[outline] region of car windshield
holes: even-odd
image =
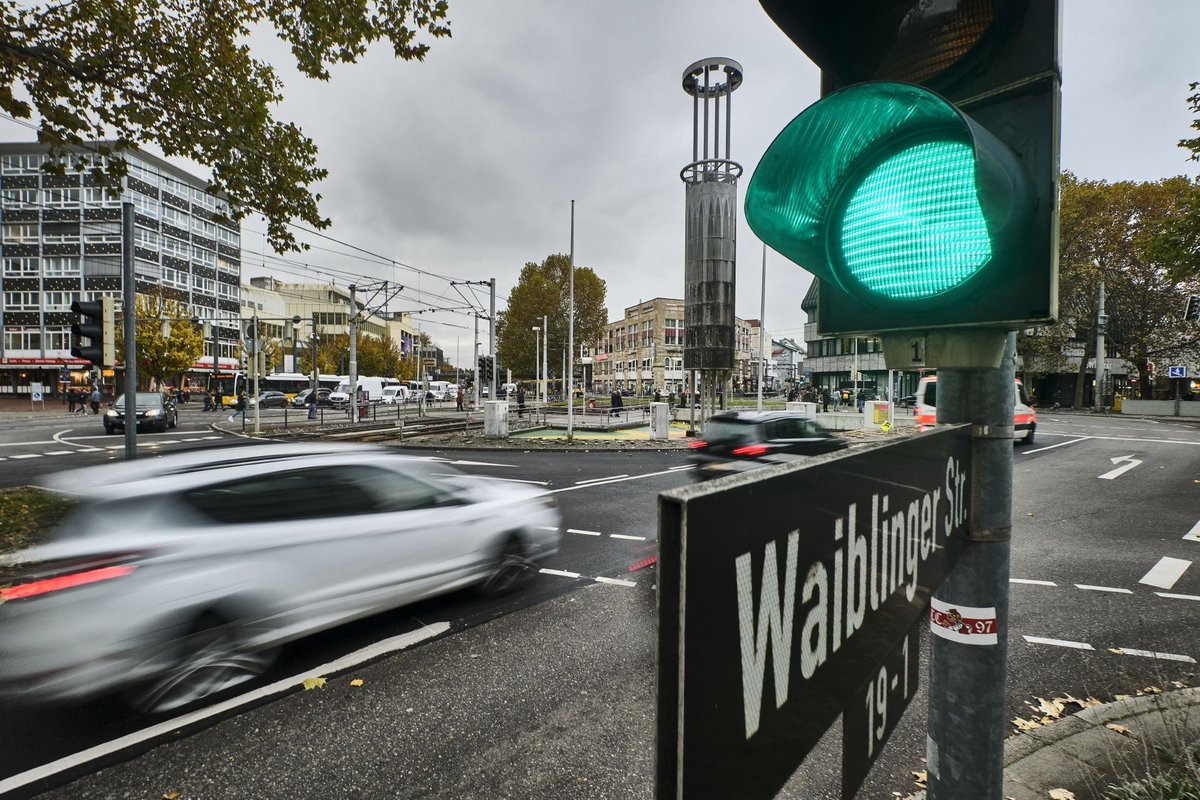
[[[146,393],[140,392],[135,395],[136,407],[150,407],[158,405],[161,402],[159,393]],[[120,408],[124,408],[126,395],[122,394],[114,402],[114,406]]]
[[[704,438],[711,441],[735,441],[751,437],[757,429],[757,422],[728,419],[721,419],[714,417],[705,424],[704,433]]]

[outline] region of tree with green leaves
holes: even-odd
[[[570,302],[570,257],[561,253],[549,256],[540,263],[526,263],[507,301],[507,309],[497,315],[498,358],[501,368],[512,370],[514,380],[525,381],[533,380],[537,371],[535,365],[537,347],[535,337],[544,335],[530,330],[543,325],[543,316],[547,316],[549,356],[547,360],[552,375],[561,371],[561,354],[565,352],[569,337],[568,325]],[[575,309],[574,338],[576,346],[591,345],[600,338],[607,323],[606,284],[591,268],[575,266]]]
[[[316,145],[293,123],[275,119],[273,109],[283,98],[283,86],[270,64],[256,58],[247,41],[254,29],[271,29],[290,46],[299,72],[307,77],[327,82],[331,65],[358,62],[371,43],[386,39],[399,59],[422,60],[430,48],[419,36],[450,36],[447,0],[306,0],[297,3],[275,0],[89,0],[82,2],[31,2],[0,5],[0,109],[21,120],[38,116],[38,139],[58,155],[96,139],[115,140],[115,148],[103,147],[101,154],[113,156],[105,172],[114,182],[128,171],[120,154],[130,146],[153,143],[168,157],[184,157],[212,167],[211,191],[229,196],[236,220],[253,210],[266,216],[269,243],[278,251],[301,249],[287,225],[294,218],[318,228],[329,227],[311,187],[328,173],[318,166]]]
[[[391,377],[406,380],[413,368],[404,359],[397,344],[390,338],[378,339],[358,332],[356,346],[356,356],[359,375]],[[317,354],[319,372],[323,374],[346,374],[349,361],[349,334],[323,335],[318,341]],[[297,352],[297,369],[306,374],[312,374],[312,353],[310,347]]]
[[[1200,352],[1200,329],[1182,319],[1185,295],[1200,291],[1200,279],[1181,273],[1176,262],[1163,260],[1165,251],[1159,246],[1159,236],[1166,222],[1176,218],[1197,189],[1197,183],[1181,176],[1149,182],[1086,180],[1067,172],[1062,177],[1060,208],[1059,306],[1062,335],[1085,341],[1073,405],[1082,408],[1086,360],[1095,357],[1096,324],[1099,282],[1104,280],[1108,338],[1112,351],[1134,364],[1138,372],[1140,391],[1143,397],[1151,396],[1150,362],[1196,359]]]
[[[136,298],[136,340],[137,354],[136,367],[140,385],[147,386],[151,378],[156,385],[175,382],[184,373],[190,370],[204,352],[204,340],[202,330],[192,318],[186,306],[180,302],[155,295],[138,294]],[[118,360],[125,364],[124,340],[120,334],[122,323],[118,321],[116,342]]]

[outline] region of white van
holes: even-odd
[[[368,400],[373,402],[381,400],[383,394],[383,379],[379,377],[359,376],[357,380],[357,388],[367,394]],[[348,378],[339,383],[335,390],[330,395],[330,402],[337,407],[343,407],[350,402],[350,387]]]
[[[1034,408],[1025,392],[1022,382],[1018,379],[1014,379],[1014,438],[1024,444],[1033,444],[1037,420]],[[923,431],[933,428],[936,423],[936,403],[937,375],[921,377],[915,396],[915,414],[918,430]]]
[[[381,403],[389,405],[400,403],[401,404],[406,403],[409,395],[408,387],[397,383],[383,386]]]
[[[447,399],[447,393],[450,383],[446,381],[437,380],[428,382],[428,389],[433,395],[435,400],[442,401]]]

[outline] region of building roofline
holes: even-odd
[[[196,175],[142,149],[132,146],[117,150],[115,140],[97,140],[84,146],[74,145],[66,145],[63,149],[69,152],[99,154],[92,148],[104,145],[111,147],[114,151],[112,155],[118,157],[128,156],[137,158],[162,171],[170,174],[170,176],[194,183],[199,182],[210,186],[210,179]],[[24,154],[28,153],[47,154],[50,149],[48,144],[37,142],[2,142],[0,146],[0,154]],[[222,194],[217,194],[223,199],[228,199]]]

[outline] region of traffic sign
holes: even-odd
[[[844,709],[849,712],[843,742],[844,796],[852,795],[915,691],[913,625],[924,624],[931,593],[940,586],[951,564],[949,538],[965,534],[972,486],[970,426],[960,425],[846,455],[832,456],[678,490],[660,495],[658,694],[656,797],[661,798],[772,798]],[[874,706],[873,735],[868,741],[860,715],[869,696]]]
[[[1184,366],[1177,366],[1168,366],[1168,377],[1173,379],[1176,378],[1187,378],[1187,368]]]

